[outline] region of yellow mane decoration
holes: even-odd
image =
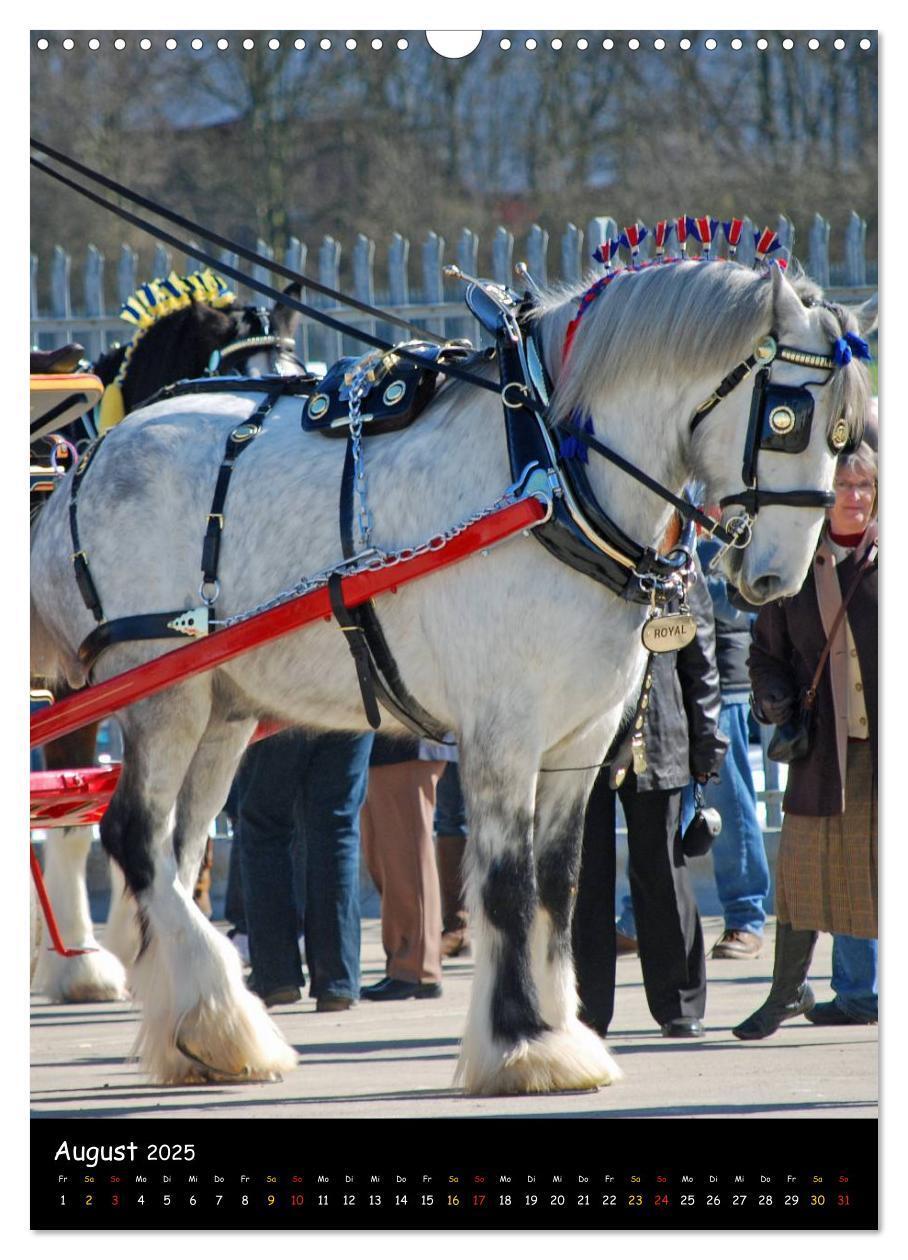
[[[198,301],[216,308],[222,308],[233,304],[237,299],[224,280],[209,268],[181,276],[173,270],[167,278],[157,278],[141,286],[121,307],[120,318],[137,327],[131,342],[127,348],[116,377],[105,390],[98,412],[98,427],[100,432],[106,431],[124,418],[125,410],[122,388],[133,352],[144,334],[160,320]]]

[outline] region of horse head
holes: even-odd
[[[742,527],[739,544],[726,549],[720,562],[725,576],[749,602],[758,605],[798,592],[807,573],[825,517],[822,494],[831,495],[837,456],[860,441],[870,400],[869,376],[860,358],[869,354],[861,333],[870,325],[859,313],[823,300],[819,289],[801,276],[789,282],[781,268],[771,265],[765,326],[747,357],[757,357],[749,373],[699,424],[695,415],[691,454],[694,474],[704,482],[709,500],[722,505],[722,524],[727,528]]]
[[[295,338],[301,319],[300,313],[281,303],[276,303],[272,309],[253,306],[238,307],[235,312],[236,329],[232,338],[220,348],[215,370],[222,375],[235,374],[254,377],[266,375],[294,376],[307,371],[295,352]],[[284,289],[284,295],[299,300],[301,293],[300,285],[294,282]]]
[[[870,354],[860,334],[874,317],[823,301],[820,291],[803,277],[790,280],[775,263],[755,270],[732,261],[677,260],[631,268],[599,279],[579,293],[556,294],[542,300],[540,315],[544,357],[556,384],[549,415],[557,423],[582,418],[609,447],[675,493],[685,484],[698,483],[709,502],[722,505],[722,528],[733,540],[721,560],[725,575],[754,605],[797,592],[805,578],[830,501],[837,454],[860,437],[869,400],[869,377],[859,359]],[[599,501],[627,534],[655,547],[665,532],[670,512],[665,503],[622,471],[590,455],[588,479]]]
[[[165,386],[178,380],[197,378],[210,371],[225,375],[295,375],[307,370],[294,353],[294,338],[300,315],[279,303],[271,309],[233,304],[215,307],[201,298],[160,317],[129,344],[107,352],[93,367],[105,385],[116,383],[122,392],[123,414],[128,414]],[[291,284],[284,291],[288,296],[299,297],[299,285]]]

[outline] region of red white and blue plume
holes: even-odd
[[[605,267],[606,272],[610,272],[612,268],[614,259],[616,255],[618,246],[620,242],[615,239],[609,239],[602,242],[595,250],[593,254],[593,258]]]
[[[648,230],[643,224],[635,222],[625,228],[622,234],[618,239],[618,244],[625,246],[631,253],[631,265],[636,266],[639,260],[639,252],[641,243],[649,234]]]
[[[653,237],[656,257],[660,259],[664,257],[665,250],[672,232],[674,226],[671,220],[664,220],[656,223],[653,228]]]
[[[732,220],[723,223],[723,230],[728,246],[730,258],[734,259],[742,236],[744,223],[743,219],[732,218]]]
[[[682,257],[686,256],[687,250],[688,224],[690,221],[687,217],[683,215],[676,219],[674,224],[678,242]]]
[[[687,230],[701,245],[704,258],[709,259],[712,244],[719,224],[718,220],[707,217],[687,217]]]
[[[781,248],[781,243],[776,232],[772,229],[767,227],[761,232],[754,232],[756,259],[757,264],[764,262],[769,256]]]

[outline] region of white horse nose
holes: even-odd
[[[784,579],[774,574],[767,574],[746,583],[746,589],[742,589],[742,594],[752,603],[760,605],[769,602],[782,593],[785,585]]]

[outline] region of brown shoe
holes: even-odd
[[[461,956],[469,956],[471,952],[469,933],[465,927],[442,932],[440,951],[442,958],[453,958]]]
[[[628,936],[616,929],[616,950],[617,954],[638,954],[638,943],[637,939]]]
[[[345,996],[323,996],[317,998],[316,1005],[316,1013],[336,1013],[349,1010],[353,1004],[353,999]]]
[[[742,930],[733,929],[726,931],[713,947],[710,957],[714,959],[742,959],[758,957],[762,949],[763,941],[762,936]]]

